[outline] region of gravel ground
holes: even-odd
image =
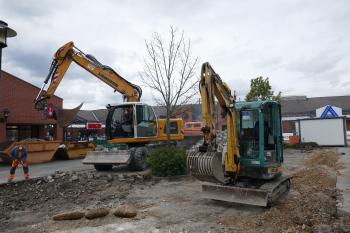
[[[337,169],[342,166],[337,162],[337,154],[333,151],[319,150],[311,152],[304,152],[297,150],[285,150],[285,173],[292,177],[292,188],[290,194],[276,206],[269,209],[210,200],[201,198],[200,182],[190,177],[185,176],[172,179],[151,179],[148,173],[132,173],[118,169],[111,172],[82,171],[78,172],[59,172],[47,177],[13,184],[1,185],[0,208],[0,232],[53,232],[57,233],[70,232],[74,233],[91,232],[314,232],[349,232],[347,227],[348,218],[337,218],[336,207],[337,192],[335,188]],[[53,221],[52,216],[65,211],[94,209],[102,207],[112,209],[124,203],[134,205],[138,212],[136,217],[130,219],[118,218],[112,214],[100,219],[88,220],[84,218],[72,221]]]

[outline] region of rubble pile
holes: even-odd
[[[338,165],[338,156],[336,152],[331,150],[325,150],[321,151],[317,150],[305,162],[306,167],[300,169],[291,175],[292,186],[289,196],[282,200],[274,207],[262,213],[255,219],[248,217],[238,216],[241,220],[239,224],[242,231],[250,231],[253,229],[271,229],[270,232],[349,232],[349,226],[337,223],[337,200],[336,180],[337,178],[335,169]],[[228,219],[222,219],[223,223],[228,222]]]
[[[310,158],[305,161],[305,165],[308,167],[312,167],[317,166],[324,165],[330,168],[332,168],[339,169],[341,166],[342,165],[338,163],[338,153],[333,150],[316,150],[311,154]]]
[[[288,198],[284,199],[275,207],[261,215],[260,217],[263,222],[269,220],[272,227],[277,232],[285,231],[292,232],[304,230],[307,231],[312,231],[320,225],[331,225],[336,217],[336,199],[337,195],[336,188],[336,173],[327,167],[314,167],[312,168],[305,168],[295,173],[292,177],[292,189]]]
[[[225,131],[217,131],[216,138],[216,142],[218,146],[218,150],[219,152],[223,151],[225,145],[226,147],[227,143],[227,130],[223,130]],[[199,145],[200,147],[203,143],[203,139],[201,139],[188,150],[187,149],[187,153],[198,151]]]
[[[34,212],[42,214],[43,217],[48,217],[65,212],[69,210],[80,209],[84,210],[88,209],[105,208],[112,209],[120,205],[129,193],[133,186],[143,182],[144,179],[148,178],[149,174],[129,173],[101,173],[94,171],[83,171],[81,172],[56,172],[55,174],[42,178],[32,179],[28,181],[8,184],[4,184],[0,187],[1,191],[0,200],[0,223],[1,221],[0,231],[11,228],[11,212],[22,211],[27,209]],[[76,216],[76,212],[72,215]],[[81,216],[81,213],[77,216]]]

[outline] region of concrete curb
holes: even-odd
[[[336,188],[341,191],[341,195],[340,196],[337,200],[337,212],[339,216],[348,215],[350,214],[350,148],[342,147],[343,148],[338,148],[339,157],[339,161],[343,166],[344,164],[344,168],[339,170],[340,175],[337,175],[337,181]]]

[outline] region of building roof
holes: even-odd
[[[296,96],[282,97],[281,100],[282,115],[291,115],[296,114],[309,113],[314,111],[319,108],[329,105],[335,106],[341,108],[346,111],[350,111],[350,95],[346,96],[339,96],[317,97],[313,97],[309,98],[305,96]]]
[[[187,105],[177,106],[174,112],[173,113],[174,116],[172,117],[179,117],[184,113],[189,111],[194,112],[196,116],[201,114],[200,109],[200,104],[185,104]],[[157,116],[161,118],[165,118],[166,116],[166,107],[164,106],[152,106]]]
[[[155,113],[158,117],[165,117],[166,115],[166,107],[164,106],[152,106],[153,109]]]
[[[96,110],[80,110],[77,115],[76,118],[77,118],[81,121],[92,122],[99,122],[103,124],[105,124],[106,118],[107,118],[108,110],[106,109],[100,109]]]
[[[310,115],[310,113],[315,112],[316,109],[329,105],[335,106],[341,108],[345,111],[350,113],[350,95],[348,96],[340,96],[318,97],[313,97],[309,98],[305,96],[287,96],[281,98],[281,108],[283,116]],[[99,109],[97,110],[80,110],[76,116],[76,120],[88,122],[99,122],[104,124],[108,113],[108,109]],[[201,115],[201,108],[200,104],[190,104],[182,106],[186,110],[191,107],[192,112],[192,116],[193,120],[199,120],[196,117]],[[166,117],[166,110],[165,106],[152,106],[155,112],[158,117]]]

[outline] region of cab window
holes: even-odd
[[[156,130],[157,128],[156,117],[153,110],[150,106],[146,105],[136,105],[136,116],[137,120],[136,125],[137,123],[137,137],[155,137],[157,133]]]
[[[126,105],[124,106],[119,106],[115,108],[111,117],[109,129],[112,136],[112,138],[119,138],[134,137],[134,126],[133,121],[134,123],[133,114],[133,106],[131,105]]]

